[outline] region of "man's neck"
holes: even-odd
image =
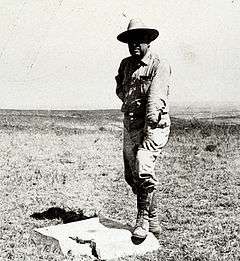
[[[132,56],[133,60],[136,64],[138,64],[142,62],[142,63],[147,64],[149,54],[150,50],[148,49],[146,53],[144,55],[140,56]]]

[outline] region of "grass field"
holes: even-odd
[[[123,179],[122,144],[122,114],[118,111],[73,111],[69,112],[39,111],[0,111],[0,212],[0,260],[59,260],[72,260],[71,256],[63,257],[57,243],[34,232],[33,228],[63,223],[92,216],[97,213],[101,216],[115,219],[123,223],[134,224],[136,213],[136,199]],[[239,115],[230,112],[228,115],[202,120],[189,116],[180,117],[176,112],[172,120],[172,127],[169,141],[157,163],[156,169],[160,182],[157,193],[159,201],[159,216],[163,232],[159,240],[161,247],[158,252],[139,257],[128,257],[120,260],[167,260],[171,261],[184,260],[200,261],[205,260],[240,260],[240,130]],[[91,260],[84,256],[81,260]]]

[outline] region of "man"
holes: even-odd
[[[125,178],[128,184],[132,187],[133,193],[137,195],[137,205],[138,211],[136,223],[133,233],[134,238],[145,239],[149,230],[158,237],[160,232],[160,227],[158,219],[157,210],[156,187],[158,183],[154,170],[156,159],[167,142],[170,130],[170,122],[168,105],[169,79],[171,74],[171,70],[169,64],[150,51],[150,42],[156,39],[160,33],[155,29],[148,28],[138,19],[132,19],[129,24],[127,30],[117,36],[117,40],[128,44],[129,51],[131,56],[122,60],[116,78],[117,85],[116,89],[116,93],[123,103],[121,110],[124,114],[124,142],[123,151],[125,174]]]

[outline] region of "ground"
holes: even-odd
[[[122,156],[122,114],[118,111],[78,111],[64,112],[2,111],[0,115],[0,201],[1,214],[0,221],[0,260],[59,260],[72,260],[71,256],[63,257],[57,243],[34,232],[33,228],[69,222],[97,215],[133,225],[136,214],[136,199],[124,180]],[[172,117],[172,127],[169,141],[157,163],[156,170],[160,182],[157,193],[159,202],[159,217],[162,228],[159,251],[140,257],[129,257],[121,259],[125,261],[136,260],[172,260],[200,260],[240,260],[240,159],[239,155],[240,145],[240,127],[234,115],[234,123],[228,119],[225,125],[223,117],[215,121],[195,119],[191,117]],[[81,260],[92,260],[84,256]]]

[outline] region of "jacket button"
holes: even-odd
[[[129,116],[133,116],[133,115],[132,111],[130,114],[129,112]]]

